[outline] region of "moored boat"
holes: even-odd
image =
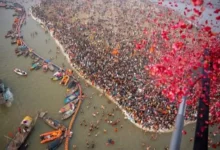
[[[5,38],[8,38],[13,36],[11,34],[7,34],[6,36],[5,34]]]
[[[16,42],[18,41],[15,40],[11,41],[11,43],[12,45],[18,43]]]
[[[47,149],[48,150],[54,150],[58,148],[62,143],[64,139],[64,136],[61,136],[61,137],[55,140],[48,144]]]
[[[11,39],[14,40],[15,39],[15,35],[13,34],[12,33]]]
[[[8,144],[6,148],[6,150],[18,150],[25,142],[28,137],[31,133],[36,123],[38,116],[38,114],[33,120],[30,116],[26,116],[22,121],[18,129],[18,131]]]
[[[75,104],[72,102],[69,103],[62,107],[59,111],[59,113],[64,113],[70,110],[71,109],[75,109]]]
[[[25,58],[26,57],[29,55],[29,51],[27,49],[24,54]]]
[[[67,85],[69,81],[70,77],[68,75],[64,75],[60,83],[60,84]]]
[[[62,78],[62,76],[60,77],[55,76],[50,79],[54,81],[55,81],[63,79]]]
[[[73,107],[64,113],[62,115],[61,119],[63,120],[67,119],[73,115],[75,111],[75,107]]]
[[[43,65],[43,72],[47,72],[48,70],[48,65],[49,64],[45,63]]]
[[[49,70],[53,72],[55,69],[52,63],[48,63],[48,66]]]
[[[68,92],[69,90],[77,85],[76,81],[72,80],[68,83],[67,90]]]
[[[58,129],[58,130],[47,132],[43,134],[40,135],[40,138],[41,142],[39,143],[43,144],[54,140],[60,137],[61,137],[62,133],[63,134],[62,130]]]
[[[41,60],[40,59],[39,57],[38,57],[33,60],[32,64],[36,63]]]
[[[23,51],[20,51],[15,54],[18,56],[19,56],[23,55]]]
[[[62,71],[58,71],[54,73],[52,78],[51,79],[55,81],[60,80],[63,78],[63,75]]]
[[[58,121],[54,119],[53,119],[50,117],[46,116],[47,112],[39,112],[39,117],[48,125],[54,129],[59,130],[57,129],[63,128],[67,128],[65,126]]]
[[[16,68],[15,67],[14,72],[17,74],[23,76],[27,76],[27,72],[24,71],[20,69]]]
[[[0,2],[0,7],[6,7],[6,4],[2,2]]]
[[[39,65],[35,67],[35,70],[39,70],[42,66],[39,62]]]
[[[36,55],[35,54],[31,52],[30,57],[31,59],[35,59]]]
[[[36,63],[32,65],[30,69],[31,70],[35,69],[38,65],[41,65],[38,63]]]
[[[77,91],[79,90],[79,86],[77,84],[73,89],[69,90],[67,90],[66,94],[66,98],[67,97],[71,95]]]
[[[65,105],[66,104],[75,100],[75,98],[76,100],[80,93],[79,91],[78,91],[72,94],[73,95],[67,96],[64,100]]]

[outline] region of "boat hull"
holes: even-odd
[[[74,107],[75,107],[75,106],[73,102],[71,102],[62,107],[59,111],[59,113],[64,113],[68,111]]]
[[[61,137],[55,140],[48,144],[47,149],[48,150],[54,150],[58,148],[62,143],[64,139],[64,138],[62,135]]]
[[[53,131],[45,133],[40,135],[41,142],[39,143],[43,144],[54,140],[58,138],[62,135],[62,131],[60,130],[55,130],[57,131]]]
[[[20,133],[18,130],[13,138],[8,144],[6,148],[6,150],[16,150],[20,149],[30,135],[33,130],[37,120],[38,116],[39,115],[37,115],[34,120],[30,123],[30,125],[26,130],[26,131],[24,130],[23,132],[22,129]],[[26,115],[25,119],[27,117]]]
[[[63,114],[61,119],[63,120],[67,119],[73,115],[75,111],[74,107],[73,109],[71,109],[68,111],[67,111]]]
[[[27,76],[27,72],[21,70],[17,68],[15,68],[14,71],[15,73],[21,76]]]
[[[78,90],[77,92],[72,95],[69,96],[64,99],[64,103],[66,104],[73,101],[77,98],[78,98],[79,94]]]

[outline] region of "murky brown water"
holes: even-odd
[[[10,87],[14,95],[14,100],[13,105],[9,108],[0,105],[0,149],[4,148],[8,140],[3,136],[17,131],[17,127],[24,116],[29,115],[34,116],[38,110],[45,110],[49,111],[49,115],[56,119],[60,119],[61,117],[58,113],[59,108],[64,105],[63,99],[64,101],[65,88],[61,86],[56,82],[52,82],[50,79],[52,72],[45,73],[41,70],[29,72],[29,70],[32,60],[29,58],[19,57],[15,56],[14,52],[15,46],[10,45],[11,39],[5,39],[4,36],[9,29],[10,31],[13,20],[13,16],[12,18],[13,11],[0,8],[0,78],[4,81],[6,85]],[[95,149],[99,150],[110,149],[114,150],[118,149],[123,150],[142,150],[147,149],[141,144],[143,143],[150,145],[154,148],[161,150],[167,145],[169,145],[171,134],[159,134],[157,141],[150,140],[151,133],[145,133],[126,120],[125,121],[121,111],[114,110],[114,117],[108,117],[112,120],[120,119],[121,121],[118,126],[113,127],[105,122],[104,119],[107,118],[107,113],[112,111],[117,106],[108,103],[109,101],[104,97],[100,97],[96,89],[86,87],[83,81],[81,82],[83,90],[87,97],[93,97],[91,98],[86,98],[82,105],[81,110],[85,113],[79,113],[73,128],[73,136],[71,139],[70,148],[71,150],[73,144],[77,145],[78,149],[81,150],[87,149],[86,144],[87,139],[91,144],[92,140],[95,144]],[[42,56],[45,58],[56,57],[56,44],[48,34],[45,34],[39,24],[29,17],[27,20],[27,24],[23,26],[22,31],[26,43]],[[35,128],[28,141],[30,150],[41,150],[45,149],[46,145],[40,144],[39,134],[53,130],[41,121],[43,120],[38,120]],[[183,136],[181,149],[186,150],[192,149],[192,144],[188,139],[194,135],[194,132],[192,129],[193,125],[185,127],[188,134]],[[13,73],[15,67],[28,71],[28,77],[24,78]],[[89,137],[88,134],[90,121],[94,123],[98,120],[100,120],[99,128],[93,131]],[[67,62],[62,54],[59,54],[57,58],[52,61],[59,65],[63,63],[68,66]],[[115,145],[107,147],[105,144],[108,138],[112,138],[115,142]],[[84,118],[88,125],[87,127],[79,125]],[[39,34],[33,39],[30,34],[35,31]],[[104,116],[103,118],[102,115],[103,110],[99,106],[105,105]],[[100,113],[95,117],[91,116],[95,111]],[[63,123],[68,125],[69,119]],[[114,128],[118,128],[118,132],[114,132]],[[50,39],[48,43],[45,42],[46,39]],[[64,143],[63,145],[58,149],[63,149]],[[106,129],[107,133],[102,132]],[[48,53],[51,48],[52,52]],[[26,4],[26,6],[30,6],[30,4]],[[123,128],[119,128],[122,124]]]

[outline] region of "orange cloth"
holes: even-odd
[[[14,23],[18,23],[19,19],[17,18],[15,18],[14,21]]]
[[[150,48],[150,53],[153,53],[154,51],[154,47],[152,45]]]
[[[17,40],[17,44],[19,47],[22,43],[20,39]]]
[[[112,52],[113,55],[118,55],[119,53],[118,49],[114,49]]]

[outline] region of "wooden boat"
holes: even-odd
[[[2,2],[0,2],[0,7],[6,7],[6,4]]]
[[[51,80],[55,81],[60,80],[64,77],[60,76],[62,77],[55,77],[57,76],[51,78]]]
[[[32,63],[32,64],[36,63],[41,59],[38,57],[34,59]]]
[[[48,150],[54,150],[58,148],[62,143],[64,140],[64,136],[61,136],[61,137],[55,140],[48,144],[47,149]]]
[[[64,113],[70,110],[71,109],[75,109],[75,104],[72,102],[69,103],[62,107],[59,111],[59,113]]]
[[[39,65],[35,67],[35,70],[39,70],[42,66],[39,62]]]
[[[54,73],[53,76],[63,76],[61,71],[58,71]]]
[[[43,134],[40,135],[41,142],[39,143],[43,144],[54,140],[60,137],[61,137],[62,133],[62,130],[58,129],[58,130],[47,132]]]
[[[15,68],[14,71],[16,74],[23,76],[27,76],[27,72],[24,71],[17,68]]]
[[[67,119],[74,114],[75,110],[75,106],[74,109],[72,106],[72,109],[70,109],[64,113],[63,114],[61,118],[63,120]]]
[[[26,57],[29,55],[29,51],[27,49],[24,54],[25,58]]]
[[[19,16],[17,15],[19,14],[15,13],[11,16]]]
[[[18,56],[19,56],[23,55],[23,51],[20,51],[15,54]]]
[[[36,55],[33,53],[31,53],[30,57],[31,59],[35,59]]]
[[[48,65],[49,64],[45,63],[43,65],[43,72],[47,72],[48,70]]]
[[[49,70],[53,72],[55,69],[52,63],[49,63],[48,66]]]
[[[58,71],[54,73],[52,78],[51,79],[55,81],[60,80],[63,78],[63,75],[62,71]]]
[[[67,128],[65,126],[58,121],[54,119],[53,119],[50,117],[46,116],[47,112],[39,112],[39,117],[48,125],[54,129],[58,130],[58,129],[62,128],[60,129]]]
[[[72,80],[68,83],[67,90],[68,91],[72,88],[76,86],[77,86],[77,82],[73,80]]]
[[[18,45],[18,49],[22,51],[28,50],[27,46],[23,45],[19,46]]]
[[[4,36],[6,37],[4,38],[8,38],[12,36],[11,34],[8,34]]]
[[[79,90],[79,86],[77,85],[71,90],[67,90],[66,94],[66,98],[67,97],[71,95],[77,91]]]
[[[35,69],[38,65],[41,65],[38,63],[36,63],[32,65],[30,69],[31,70]]]
[[[12,35],[13,31],[14,30],[9,30],[7,33],[7,35]]]
[[[64,75],[60,83],[60,84],[67,85],[70,78],[68,75]]]
[[[18,43],[16,42],[18,41],[15,40],[11,41],[11,43],[12,45]]]
[[[8,144],[6,148],[6,150],[17,150],[23,145],[33,129],[35,125],[38,118],[38,114],[34,119],[34,121],[31,117],[27,116],[23,119],[19,127],[19,130],[11,140]]]
[[[15,39],[15,35],[12,35],[11,38],[13,41]]]
[[[72,101],[73,101],[78,98],[78,97],[80,93],[78,90],[77,92],[76,92],[69,96],[64,99],[64,103],[66,104]]]

